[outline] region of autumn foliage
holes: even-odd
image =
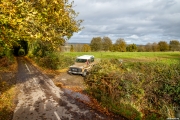
[[[96,98],[103,106],[108,108],[115,113],[122,115],[129,119],[165,119],[168,117],[174,117],[173,106],[179,106],[180,96],[180,88],[179,90],[180,83],[179,78],[180,80],[180,74],[179,64],[175,64],[169,65],[161,63],[151,62],[142,63],[138,62],[132,63],[125,63],[121,65],[118,59],[113,59],[111,60],[102,60],[98,65],[94,66],[92,70],[86,78],[85,81],[88,86],[88,93]]]
[[[0,5],[1,10],[0,17],[1,17],[0,22],[0,40],[3,40],[8,46],[12,46],[17,40],[22,39],[26,40],[30,42],[38,40],[51,42],[53,45],[57,44],[61,44],[63,41],[68,39],[72,36],[74,32],[79,32],[77,31],[81,30],[80,23],[83,21],[74,19],[77,17],[78,13],[75,12],[72,8],[73,2],[69,3],[68,0],[55,0],[51,1],[47,0],[28,0],[30,1],[18,0],[13,1],[11,0],[1,0]]]

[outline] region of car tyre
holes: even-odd
[[[72,75],[72,73],[68,72],[66,72],[70,75]]]
[[[87,71],[85,70],[82,75],[84,77],[87,75]]]

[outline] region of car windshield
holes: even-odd
[[[87,62],[87,59],[76,59],[76,62],[80,63],[84,63]]]

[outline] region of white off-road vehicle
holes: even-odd
[[[94,56],[92,55],[82,55],[84,56],[80,56],[76,58],[75,64],[69,67],[68,73],[71,74],[79,74],[83,76],[86,76],[87,74],[94,64]]]

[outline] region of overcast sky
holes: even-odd
[[[79,13],[78,19],[83,19],[84,21],[82,24],[85,28],[81,31],[79,33],[75,33],[72,38],[67,42],[72,43],[90,43],[93,37],[102,37],[106,36],[110,38],[114,42],[119,38],[123,38],[128,45],[133,43],[138,44],[144,44],[162,41],[166,41],[169,43],[170,40],[180,40],[180,0],[74,0],[74,10]]]

